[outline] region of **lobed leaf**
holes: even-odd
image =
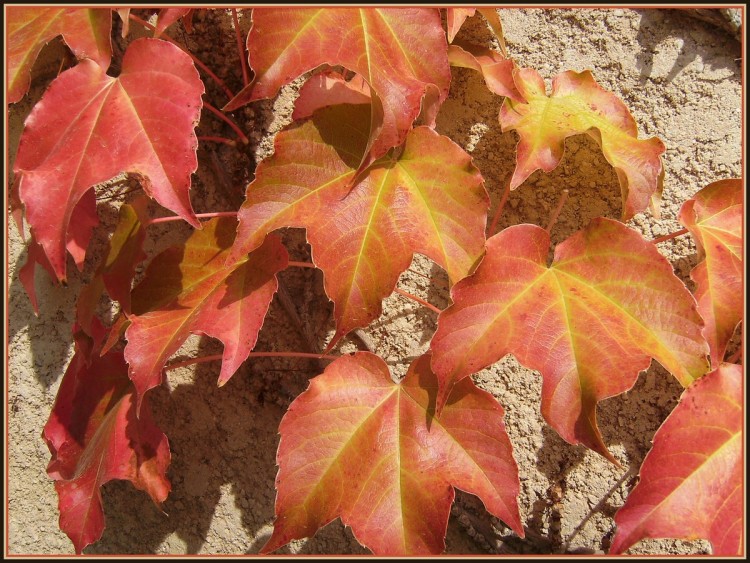
[[[223,217],[206,222],[202,230],[194,232],[184,245],[171,247],[153,259],[142,282],[134,290],[132,296],[132,312],[126,332],[125,358],[130,366],[130,374],[140,399],[147,390],[161,383],[164,364],[179,348],[191,333],[202,334],[222,340],[224,347],[219,385],[226,383],[248,356],[254,345],[271,301],[278,287],[276,274],[287,266],[288,254],[277,236],[268,237],[262,246],[241,260],[228,262],[226,258],[234,238],[237,224],[236,219]]]
[[[433,367],[440,383],[437,408],[441,409],[455,383],[511,353],[528,368],[538,370],[543,375],[542,413],[546,421],[570,444],[582,443],[616,463],[604,444],[596,422],[596,404],[602,399],[622,393],[633,386],[639,371],[646,369],[653,356],[685,386],[708,371],[706,342],[701,335],[702,323],[691,294],[673,273],[671,265],[650,242],[617,221],[600,218],[556,247],[554,262],[548,267],[549,234],[538,226],[525,224],[507,228],[487,241],[487,254],[473,275],[455,285],[452,291],[453,305],[439,315],[437,331],[432,341]]]
[[[72,540],[77,553],[100,538],[105,526],[100,487],[113,479],[130,480],[137,489],[146,491],[157,505],[165,500],[171,488],[165,472],[171,460],[167,438],[152,420],[147,399],[143,403],[140,416],[136,417],[134,388],[127,375],[127,366],[121,353],[111,352],[100,358],[92,346],[93,341],[80,332],[75,332],[76,351],[63,378],[49,419],[44,428],[43,437],[53,455],[46,471],[54,481],[59,500],[60,527]]]
[[[460,383],[439,420],[433,417],[437,383],[427,354],[414,361],[401,384],[394,384],[385,361],[370,353],[360,352],[334,360],[320,376],[311,380],[309,388],[291,404],[280,425],[281,439],[277,455],[278,462],[276,513],[273,534],[261,551],[268,554],[296,538],[312,536],[318,529],[338,516],[351,528],[358,540],[378,555],[441,554],[455,487],[477,495],[491,513],[510,525],[520,536],[524,535],[516,500],[520,487],[517,468],[503,422],[504,411],[494,398],[468,380]]]
[[[611,547],[610,553],[621,553],[640,540],[646,538],[679,538],[689,540],[705,538],[711,542],[714,556],[742,556],[744,531],[743,514],[743,375],[741,366],[723,363],[715,370],[696,381],[683,393],[680,402],[655,434],[651,451],[647,454],[640,471],[640,480],[615,516],[617,528]]]
[[[626,220],[650,206],[653,214],[658,217],[662,191],[663,171],[661,156],[665,150],[663,143],[655,137],[639,141],[636,123],[622,101],[596,83],[590,71],[581,72],[567,71],[553,78],[551,96],[546,95],[544,81],[536,70],[522,67],[515,72],[515,84],[526,103],[509,98],[504,101],[499,118],[503,132],[514,128],[521,137],[517,147],[517,165],[511,180],[511,189],[517,188],[538,168],[548,173],[558,165],[563,155],[565,138],[576,134],[587,133],[599,143],[606,159],[615,168],[622,191],[622,219]]]
[[[525,101],[516,87],[513,73],[518,69],[513,61],[492,50],[472,45],[451,44],[448,49],[448,56],[451,66],[467,68],[481,72],[488,88],[492,93],[511,98],[519,102]]]
[[[710,184],[698,192],[695,197],[683,203],[678,219],[693,236],[703,260],[691,271],[691,277],[696,283],[695,295],[698,302],[698,310],[706,324],[703,332],[709,344],[712,367],[716,369],[722,362],[728,345],[738,324],[743,319],[743,242],[742,238],[743,216],[743,188],[741,179],[727,179]]]
[[[28,90],[31,78],[30,73],[34,63],[43,46],[58,35],[62,35],[65,42],[71,49],[78,59],[91,59],[101,67],[102,72],[106,71],[110,64],[112,51],[111,46],[111,11],[107,9],[89,9],[60,7],[22,6],[9,6],[5,12],[7,19],[7,103],[14,103],[22,99]]]
[[[374,92],[375,100],[371,107],[369,144],[361,163],[363,167],[383,155],[392,147],[401,145],[425,101],[424,114],[433,115],[447,96],[451,77],[446,52],[447,45],[438,10],[431,8],[365,8],[337,7],[315,8],[276,8],[254,8],[252,25],[247,41],[250,65],[256,73],[253,81],[222,109],[230,111],[252,101],[275,96],[280,87],[305,73],[325,64],[342,66],[357,73],[365,79]]]
[[[305,227],[311,245],[313,262],[324,271],[325,292],[333,300],[337,331],[329,347],[354,328],[365,326],[381,314],[381,301],[393,291],[399,275],[410,265],[414,251],[422,253],[446,269],[453,283],[467,275],[483,252],[488,199],[481,176],[471,162],[471,157],[449,139],[426,127],[418,127],[411,131],[399,156],[387,157],[371,165],[350,188],[367,144],[367,132],[359,128],[370,109],[365,105],[343,105],[319,110],[307,121],[292,126],[276,135],[274,156],[258,164],[255,180],[247,187],[246,200],[238,214],[240,222],[236,241],[229,260],[235,260],[260,245],[267,233],[281,227]]]
[[[26,216],[36,239],[42,247],[58,279],[64,281],[66,276],[65,242],[78,223],[74,218],[74,209],[93,185],[106,181],[124,171],[139,175],[146,193],[199,229],[188,195],[191,174],[197,167],[195,129],[202,105],[203,84],[190,58],[177,47],[158,39],[140,39],[132,42],[124,56],[120,77],[111,78],[92,62],[86,61],[63,73],[54,81],[26,120],[14,167],[19,183],[20,198],[26,209]]]

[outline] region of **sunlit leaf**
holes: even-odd
[[[742,366],[725,363],[690,386],[683,394],[679,403],[654,436],[653,447],[646,457],[640,471],[640,481],[628,496],[624,506],[615,515],[617,530],[611,544],[611,553],[621,553],[641,539],[650,538],[678,538],[688,540],[703,538],[711,542],[714,556],[742,556],[744,531],[743,514],[743,410],[744,397]]]
[[[511,180],[511,189],[517,188],[538,168],[550,173],[559,164],[563,155],[565,139],[571,135],[587,133],[599,143],[606,159],[615,168],[622,191],[622,217],[625,221],[650,206],[653,214],[658,217],[662,189],[663,171],[661,156],[665,150],[663,143],[656,137],[638,140],[637,124],[622,101],[596,83],[590,71],[581,72],[567,71],[556,76],[552,82],[552,93],[547,97],[543,79],[534,69],[522,68],[516,71],[515,78],[516,85],[525,103],[508,98],[504,101],[499,118],[503,131],[516,130],[520,137],[517,149],[517,165]]]
[[[453,305],[439,315],[438,329],[432,341],[433,367],[441,383],[438,410],[446,399],[453,384],[513,352],[520,363],[543,374],[542,413],[546,421],[570,444],[581,443],[614,461],[604,445],[596,421],[596,404],[601,400],[630,390],[638,375],[655,358],[685,386],[708,371],[706,343],[701,334],[702,324],[692,295],[674,274],[670,263],[642,236],[616,221],[598,217],[585,229],[555,247],[554,263],[547,267],[550,240],[548,232],[534,225],[523,224],[507,228],[487,241],[487,254],[473,275],[455,285],[452,291]]]
[[[521,537],[524,533],[517,506],[519,487],[517,468],[503,422],[503,410],[493,397],[467,380],[460,383],[439,420],[433,417],[437,381],[430,369],[429,354],[414,361],[402,383],[394,384],[386,364],[374,354],[360,352],[352,356],[344,356],[331,363],[290,406],[280,425],[281,440],[277,455],[278,465],[276,511],[273,534],[261,551],[272,552],[295,538],[307,537],[338,516],[351,528],[358,541],[378,555],[440,554],[445,548],[444,538],[455,487],[479,496],[489,511],[512,527]]]

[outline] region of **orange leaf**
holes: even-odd
[[[365,326],[381,314],[381,301],[393,291],[399,276],[410,264],[415,251],[431,258],[446,270],[453,283],[467,275],[483,251],[488,199],[480,174],[471,162],[471,157],[449,139],[426,127],[419,127],[411,131],[399,156],[385,157],[369,167],[350,188],[367,142],[367,132],[360,128],[369,111],[368,105],[343,105],[320,109],[308,121],[293,125],[277,135],[273,156],[258,165],[255,180],[247,187],[246,200],[238,214],[240,221],[237,240],[229,260],[235,260],[258,246],[269,232],[281,227],[305,227],[311,245],[313,262],[323,270],[326,294],[333,300],[337,331],[329,346],[354,328]]]
[[[691,272],[691,277],[696,283],[696,296],[699,311],[706,323],[704,334],[709,344],[712,366],[716,369],[722,362],[729,342],[743,315],[743,244],[742,237],[743,215],[743,188],[741,179],[727,179],[710,184],[684,203],[679,215],[679,221],[692,233],[703,259]]]
[[[517,151],[517,165],[511,180],[511,189],[517,188],[538,168],[548,173],[558,165],[563,155],[565,138],[576,134],[587,133],[599,143],[606,159],[615,168],[622,191],[622,217],[625,221],[650,206],[653,214],[658,217],[662,191],[663,171],[661,156],[666,148],[657,137],[639,141],[635,121],[622,101],[596,83],[590,71],[581,72],[567,71],[556,76],[552,83],[552,94],[547,97],[543,79],[534,69],[523,68],[517,70],[515,77],[516,86],[526,103],[507,98],[501,109],[499,118],[503,131],[515,129],[520,136]]]
[[[7,23],[7,102],[12,103],[19,101],[28,90],[30,82],[30,71],[43,46],[58,35],[62,35],[65,42],[79,59],[89,58],[100,66],[103,73],[109,67],[111,58],[111,11],[107,9],[88,9],[74,8],[9,6],[6,11]]]
[[[481,72],[490,91],[499,95],[509,97],[520,102],[525,101],[516,87],[514,79],[515,63],[511,60],[492,50],[471,45],[465,45],[451,44],[448,49],[449,62],[453,66],[473,69]]]
[[[441,554],[450,508],[454,495],[453,486],[476,495],[484,502],[488,511],[510,525],[522,538],[523,532],[516,500],[520,486],[512,448],[504,428],[502,408],[490,394],[477,388],[469,379],[461,383],[438,421],[433,415],[437,381],[430,369],[430,355],[422,356],[412,364],[402,384],[395,384],[384,361],[365,351],[343,357],[330,364],[290,406],[280,425],[281,440],[277,455],[278,462],[276,513],[273,534],[261,551],[268,554],[296,538],[311,536],[321,527],[340,515],[361,543],[378,555]]]
[[[685,386],[708,371],[705,341],[701,335],[702,324],[692,295],[673,273],[671,265],[650,242],[617,221],[600,218],[555,248],[555,262],[548,268],[549,234],[538,226],[525,224],[508,228],[487,240],[487,254],[474,274],[454,286],[452,293],[454,304],[439,315],[438,329],[432,341],[433,367],[441,383],[437,406],[440,410],[454,383],[513,353],[522,364],[543,374],[542,412],[546,420],[565,440],[573,444],[582,443],[614,462],[603,442],[596,421],[596,402],[628,390],[635,382],[638,372],[647,368],[653,356]]]
[[[348,7],[294,8],[273,7],[253,9],[253,23],[247,42],[250,65],[256,73],[254,80],[222,109],[230,111],[252,101],[275,96],[280,87],[301,75],[322,65],[340,65],[363,76],[374,92],[368,149],[363,155],[362,166],[382,156],[391,148],[402,144],[407,132],[419,114],[423,99],[427,95],[426,105],[439,106],[447,97],[451,76],[446,54],[447,43],[440,22],[439,10],[432,8],[352,8]],[[435,107],[424,109],[425,115],[435,115]]]
[[[643,538],[677,538],[689,540],[704,538],[711,542],[714,556],[731,556],[742,555],[744,529],[743,516],[743,382],[742,366],[724,363],[717,369],[698,380],[685,390],[679,403],[654,436],[652,449],[645,458],[640,471],[640,481],[615,516],[617,530],[612,542],[611,553],[621,553]]]

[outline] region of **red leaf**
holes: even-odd
[[[250,64],[256,73],[254,80],[222,109],[230,111],[252,101],[275,96],[280,87],[305,73],[325,64],[340,65],[363,76],[377,97],[372,109],[369,148],[363,155],[363,166],[382,156],[392,147],[401,145],[408,131],[419,114],[423,98],[428,93],[428,105],[439,106],[447,97],[451,77],[446,53],[447,45],[437,8],[363,8],[335,7],[294,9],[275,7],[253,9],[253,23],[247,42]],[[434,115],[435,107],[426,107],[425,115]]]
[[[144,401],[140,417],[136,417],[134,396],[135,391],[127,375],[127,366],[121,353],[110,353],[100,358],[92,349],[92,341],[81,333],[77,333],[75,354],[63,378],[51,415],[42,433],[52,455],[47,471],[54,481],[59,498],[60,527],[72,540],[77,553],[100,538],[105,526],[100,487],[113,479],[130,480],[137,489],[146,491],[158,505],[165,500],[171,488],[165,474],[171,458],[166,437],[152,420],[148,401]]]
[[[508,228],[487,240],[487,254],[474,274],[454,286],[452,293],[454,304],[439,315],[438,329],[432,341],[433,367],[441,385],[437,406],[440,410],[454,383],[512,353],[522,364],[543,374],[542,413],[549,424],[570,444],[582,443],[614,462],[603,442],[596,421],[596,402],[631,389],[639,373],[655,358],[685,386],[708,371],[705,340],[701,336],[702,323],[693,298],[662,255],[638,233],[613,220],[600,218],[556,247],[553,265],[547,266],[550,235],[538,226],[525,224]]]
[[[287,266],[288,256],[278,236],[268,237],[261,247],[241,260],[227,264],[226,258],[235,234],[237,221],[226,217],[208,221],[202,230],[194,232],[184,245],[172,247],[153,259],[143,280],[133,291],[131,322],[126,331],[125,357],[130,366],[130,375],[141,398],[148,389],[161,384],[163,364],[177,351],[191,333],[208,335],[225,343],[219,385],[225,384],[248,356],[255,343],[272,298],[278,287],[276,273]]]
[[[155,31],[153,36],[158,38],[164,31],[178,20],[188,14],[191,10],[191,8],[165,8],[160,10]]]
[[[91,61],[85,61],[63,73],[54,81],[27,119],[13,170],[19,177],[20,197],[25,206],[28,221],[59,279],[65,280],[65,245],[70,229],[77,229],[71,216],[77,204],[91,187],[126,171],[140,176],[146,193],[199,229],[189,199],[190,175],[197,168],[195,126],[201,113],[203,85],[189,57],[175,46],[157,39],[138,39],[130,45],[124,57],[121,76],[112,79]]]
[[[696,298],[698,302],[698,310],[706,323],[704,334],[709,344],[712,366],[716,369],[722,362],[729,342],[738,324],[743,319],[743,242],[742,237],[743,215],[743,191],[741,179],[729,179],[712,183],[697,193],[695,197],[683,203],[678,219],[692,234],[703,260],[691,271],[691,277],[696,283]]]
[[[512,448],[503,425],[503,410],[493,397],[467,380],[460,384],[439,420],[433,417],[437,381],[429,367],[429,354],[414,361],[401,385],[393,383],[387,365],[374,354],[360,352],[339,358],[328,366],[323,374],[311,380],[310,387],[293,402],[280,424],[281,440],[277,455],[278,462],[276,513],[273,534],[261,551],[266,554],[297,538],[309,536],[339,515],[360,541],[378,555],[438,554],[442,552],[454,486],[478,496],[490,512],[504,521],[524,537],[516,501],[520,486]]]
[[[741,365],[722,364],[719,368],[698,380],[685,390],[679,403],[654,436],[653,447],[646,457],[641,468],[639,482],[615,517],[617,527],[610,553],[621,553],[640,540],[646,538],[679,538],[689,540],[704,538],[711,542],[714,556],[742,556],[744,531],[743,514],[743,377]]]
[[[311,245],[314,263],[323,270],[326,294],[333,300],[337,331],[329,347],[354,328],[365,326],[381,314],[381,301],[393,291],[399,275],[410,265],[414,251],[422,253],[446,269],[453,283],[467,275],[483,252],[488,199],[481,176],[471,162],[471,157],[449,139],[426,127],[418,127],[410,132],[400,156],[379,160],[364,172],[350,192],[351,184],[367,142],[367,133],[359,128],[369,110],[368,106],[343,105],[320,110],[309,120],[280,132],[276,138],[274,155],[258,165],[255,179],[248,187],[245,201],[238,214],[240,221],[237,240],[230,256],[233,260],[258,247],[267,233],[281,227],[305,227]]]
[[[295,103],[292,119],[296,121],[309,117],[318,109],[326,107],[344,104],[371,104],[371,92],[369,87],[362,77],[358,75],[348,81],[338,72],[330,70],[312,76],[303,86]]]
[[[77,8],[9,6],[6,11],[7,23],[7,97],[8,104],[19,101],[28,90],[30,79],[30,71],[39,53],[44,45],[58,35],[63,35],[63,39],[79,59],[89,58],[101,67],[102,72],[106,71],[110,64],[111,56],[111,11],[107,9],[85,9]]]
[[[565,138],[576,134],[587,133],[599,143],[606,159],[614,168],[620,182],[622,193],[623,220],[627,220],[650,206],[653,214],[658,217],[662,191],[663,171],[661,156],[666,148],[657,137],[643,140],[638,139],[637,124],[622,101],[596,83],[590,71],[581,72],[567,71],[553,78],[551,96],[546,95],[544,82],[538,72],[529,68],[521,68],[515,72],[515,85],[526,103],[506,98],[501,109],[499,118],[503,131],[515,129],[520,136],[517,152],[517,165],[511,180],[511,189],[517,188],[538,168],[548,173],[558,165],[563,155]]]

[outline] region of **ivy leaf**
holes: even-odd
[[[134,388],[128,377],[126,364],[121,353],[111,352],[101,358],[92,348],[92,340],[79,331],[75,334],[76,352],[63,378],[52,412],[42,434],[52,454],[46,473],[54,480],[59,499],[60,527],[72,540],[77,553],[100,538],[105,526],[100,487],[113,479],[130,480],[137,489],[146,491],[158,505],[165,500],[171,488],[165,472],[171,460],[167,438],[153,422],[147,399],[143,403],[140,416],[136,418]]]
[[[474,16],[478,8],[446,8],[446,15],[448,42],[452,43],[457,33],[467,18]],[[496,8],[489,7],[487,8],[479,8],[478,10],[484,17],[498,40],[500,49],[503,56],[507,56],[507,50],[504,38],[504,34],[501,22]]]
[[[361,76],[356,75],[350,80],[346,80],[339,72],[328,70],[312,76],[302,87],[297,98],[292,116],[293,121],[298,121],[309,117],[318,109],[326,107],[344,104],[368,104],[372,101],[370,88]]]
[[[703,259],[691,272],[691,277],[696,283],[697,288],[695,293],[698,304],[698,310],[706,324],[704,334],[709,344],[712,366],[717,369],[724,357],[729,342],[743,315],[743,244],[742,237],[743,215],[743,192],[741,179],[727,179],[710,184],[698,192],[695,197],[683,203],[678,219],[692,234]]]
[[[98,302],[105,289],[113,299],[119,301],[122,310],[130,313],[130,301],[131,285],[137,265],[146,259],[146,255],[143,251],[143,245],[146,235],[145,225],[141,218],[145,218],[147,199],[142,195],[131,203],[120,206],[118,223],[108,245],[104,260],[100,264],[92,280],[81,289],[76,307],[76,316],[77,322],[83,331],[90,336],[94,335],[93,323]]]
[[[278,462],[276,513],[273,534],[261,551],[268,554],[296,538],[308,537],[339,515],[360,542],[378,555],[441,554],[455,487],[479,496],[489,511],[510,525],[522,538],[524,533],[516,502],[520,486],[517,468],[503,422],[504,411],[494,398],[468,380],[461,382],[439,420],[433,417],[437,381],[430,369],[429,354],[415,360],[401,384],[395,384],[384,361],[367,351],[339,358],[329,365],[291,405],[280,424],[281,439],[277,455]]]
[[[78,59],[88,58],[100,66],[102,72],[106,71],[111,62],[111,11],[107,9],[87,9],[77,8],[9,6],[6,11],[7,23],[7,102],[12,103],[21,100],[28,90],[30,82],[30,72],[37,57],[43,46],[55,37],[61,35]]]
[[[247,187],[246,200],[238,214],[240,222],[237,239],[229,260],[234,260],[259,246],[266,234],[280,227],[306,227],[314,263],[324,271],[325,292],[333,300],[337,331],[329,348],[342,336],[355,328],[365,326],[382,313],[381,301],[393,291],[399,275],[410,265],[414,251],[422,253],[446,269],[453,283],[467,275],[483,252],[488,197],[480,174],[471,162],[471,157],[449,139],[426,127],[410,130],[400,156],[386,157],[370,166],[349,189],[367,143],[367,133],[358,128],[369,109],[367,105],[344,105],[320,109],[308,120],[280,132],[276,138],[274,155],[258,165],[255,180]]]
[[[154,32],[154,37],[158,37],[169,27],[182,17],[186,16],[191,12],[192,8],[165,8],[160,10],[155,31]]]
[[[446,52],[446,42],[438,10],[433,8],[363,8],[337,7],[292,9],[275,7],[271,9],[257,8],[253,9],[253,23],[247,41],[250,65],[256,73],[254,80],[222,109],[230,111],[252,101],[273,97],[281,87],[301,75],[322,65],[340,65],[361,75],[373,90],[375,98],[369,118],[371,137],[361,163],[363,167],[386,153],[390,148],[401,145],[408,131],[419,114],[425,97],[425,115],[433,115],[447,97],[451,78]]]
[[[454,304],[439,315],[438,329],[432,341],[433,365],[441,386],[437,404],[438,412],[448,397],[453,384],[513,352],[520,363],[543,374],[542,413],[547,422],[570,444],[581,443],[616,463],[604,445],[596,421],[596,403],[632,388],[639,373],[655,358],[685,386],[708,371],[706,342],[701,335],[702,322],[696,311],[695,300],[654,245],[617,221],[600,218],[556,247],[554,262],[548,267],[549,234],[538,226],[525,224],[508,228],[487,240],[487,253],[475,274],[453,286],[452,295]]]
[[[516,87],[514,77],[516,66],[513,61],[492,50],[472,45],[451,44],[448,49],[448,56],[451,66],[467,68],[481,72],[488,88],[492,93],[511,98],[519,102],[525,101]]]
[[[197,168],[195,127],[198,121],[202,104],[203,84],[190,58],[178,48],[164,41],[144,38],[134,41],[127,49],[119,78],[111,78],[92,62],[85,60],[56,79],[27,119],[13,170],[19,177],[20,198],[26,209],[26,216],[37,241],[41,244],[58,279],[65,281],[65,242],[71,225],[76,228],[71,216],[78,202],[91,187],[109,179],[124,171],[139,175],[146,193],[196,227],[201,228],[189,202],[190,175]]]
[[[689,540],[704,538],[711,542],[714,556],[742,556],[744,528],[743,513],[743,375],[741,366],[724,363],[717,369],[696,381],[683,394],[679,403],[654,436],[652,449],[646,457],[640,471],[640,480],[615,516],[617,530],[611,544],[611,553],[621,553],[640,540],[646,538],[679,538]]]
[[[656,137],[638,140],[637,124],[622,101],[596,83],[590,71],[581,72],[567,71],[553,78],[551,96],[546,95],[544,82],[538,72],[529,68],[520,68],[515,75],[516,86],[526,104],[507,97],[501,109],[499,119],[503,131],[515,129],[520,136],[517,151],[517,165],[511,180],[511,189],[517,188],[538,168],[548,173],[558,165],[563,155],[565,138],[576,134],[587,133],[599,143],[606,159],[615,168],[622,191],[622,219],[626,220],[650,206],[653,214],[658,217],[662,191],[663,171],[661,156],[665,150],[663,143]]]
[[[236,219],[223,217],[205,223],[202,230],[194,232],[184,245],[171,247],[152,260],[141,283],[134,290],[132,296],[132,313],[126,332],[125,358],[130,366],[130,376],[134,383],[140,399],[147,390],[161,383],[163,366],[172,354],[177,351],[191,333],[202,334],[222,340],[224,347],[219,385],[226,383],[248,356],[254,345],[271,301],[278,287],[276,274],[287,266],[288,256],[279,237],[269,237],[261,247],[239,261],[227,263],[227,254],[235,235],[237,224]]]

